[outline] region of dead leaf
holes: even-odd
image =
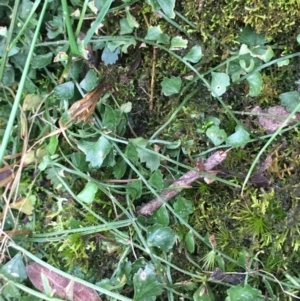
[[[271,183],[263,174],[259,172],[251,176],[249,180],[249,183],[256,187],[261,188],[266,188],[270,186],[271,184]]]
[[[43,283],[43,277],[46,277],[53,294],[58,296],[63,299],[67,300],[76,301],[103,301],[98,295],[96,291],[88,287],[77,282],[73,282],[73,281],[45,267],[38,263],[31,263],[26,266],[27,273],[30,280],[35,287],[40,291],[45,292],[45,289]]]
[[[261,173],[262,173],[268,169],[270,167],[271,167],[273,160],[272,161],[272,157],[273,156],[269,155],[267,157],[261,164],[258,172]]]
[[[33,94],[27,94],[23,102],[23,106],[22,107],[24,111],[35,111],[38,107],[42,101],[42,99],[39,95]]]
[[[94,112],[96,105],[100,98],[102,94],[103,94],[112,87],[110,83],[103,82],[98,85],[95,89],[85,95],[81,100],[77,101],[72,105],[68,111],[69,117],[70,115],[70,119],[68,122],[74,121],[75,120],[76,122],[83,121],[85,124],[89,119],[90,117]]]
[[[33,213],[34,205],[36,198],[34,195],[32,195],[28,197],[23,197],[18,199],[14,202],[9,204],[9,207],[12,209],[16,209],[26,214],[27,215],[32,215]]]
[[[10,164],[9,166],[5,166],[5,167],[0,169],[0,187],[3,187],[10,183],[14,178],[14,174],[13,169],[12,171]]]
[[[282,124],[285,120],[290,114],[283,106],[275,106],[271,107],[266,110],[262,110],[259,106],[257,106],[250,112],[258,114],[258,120],[261,126],[265,129],[267,133],[274,133]],[[296,113],[293,117],[292,119],[287,122],[285,126],[287,126],[293,124],[296,120],[300,119],[300,114]],[[264,114],[268,114],[271,116],[267,116],[261,115],[262,116],[259,115],[263,113]]]

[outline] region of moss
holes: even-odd
[[[186,17],[194,21],[205,43],[213,38],[219,40],[221,45],[234,45],[234,39],[240,30],[249,24],[257,32],[267,33],[268,38],[272,39],[275,43],[284,45],[291,50],[295,45],[295,38],[298,31],[300,21],[300,5],[299,1],[293,0],[282,1],[270,0],[257,1],[247,0],[224,0],[222,1],[208,0],[204,2],[201,12],[197,7],[197,3],[193,1],[187,1],[182,8]],[[293,33],[286,36],[286,32]]]

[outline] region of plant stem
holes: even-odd
[[[11,112],[6,128],[0,148],[0,165],[2,165],[2,161],[5,153],[8,142],[11,137],[11,133],[20,102],[25,84],[30,65],[33,54],[35,49],[35,45],[39,35],[41,25],[43,21],[43,19],[48,3],[48,1],[44,1],[44,3],[38,22],[32,41],[31,46],[29,50],[27,58],[22,75],[19,86],[13,106]]]

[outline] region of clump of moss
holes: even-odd
[[[185,2],[183,9],[185,15],[189,20],[193,20],[202,34],[204,41],[211,40],[212,36],[224,44],[234,43],[234,38],[240,29],[245,27],[245,25],[250,25],[257,32],[267,33],[269,37],[277,44],[282,44],[292,49],[295,42],[295,38],[299,27],[300,7],[300,2],[293,0],[286,0],[278,1],[272,0],[268,1],[236,0],[226,0],[220,1],[208,0],[204,2],[202,7],[197,7],[198,4],[193,1]],[[287,31],[292,34],[286,35]]]

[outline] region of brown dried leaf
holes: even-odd
[[[266,110],[263,110],[258,106],[251,111],[253,113],[257,113],[258,115],[258,120],[261,125],[266,131],[268,133],[273,133],[282,125],[285,120],[290,114],[283,106],[275,106],[271,107]],[[285,124],[285,126],[292,125],[295,121],[295,119],[299,119],[300,117],[299,113],[296,113],[290,121]],[[271,116],[260,116],[261,113],[268,114],[273,115]]]
[[[88,93],[80,100],[76,102],[72,105],[68,111],[68,113],[71,117],[71,118],[69,122],[76,120],[77,122],[82,121],[85,123],[89,120],[90,116],[93,114],[97,103],[102,94],[103,94],[108,90],[110,89],[111,85],[110,83],[103,82],[98,85],[95,89]]]
[[[269,154],[262,164],[260,166],[258,173],[262,173],[268,169],[270,167],[271,167],[273,160],[272,161],[272,156],[270,155]]]
[[[103,301],[98,295],[96,291],[77,282],[73,282],[69,279],[45,267],[38,263],[29,263],[26,268],[28,276],[34,286],[40,291],[44,292],[44,288],[42,279],[42,275],[46,276],[53,293],[63,299],[74,301]]]
[[[262,173],[257,173],[250,177],[249,182],[251,184],[256,187],[260,187],[265,188],[269,187],[271,183],[270,182]]]
[[[14,173],[12,169],[10,167],[12,166],[7,166],[5,167],[0,169],[0,187],[3,187],[10,183],[14,178]]]

